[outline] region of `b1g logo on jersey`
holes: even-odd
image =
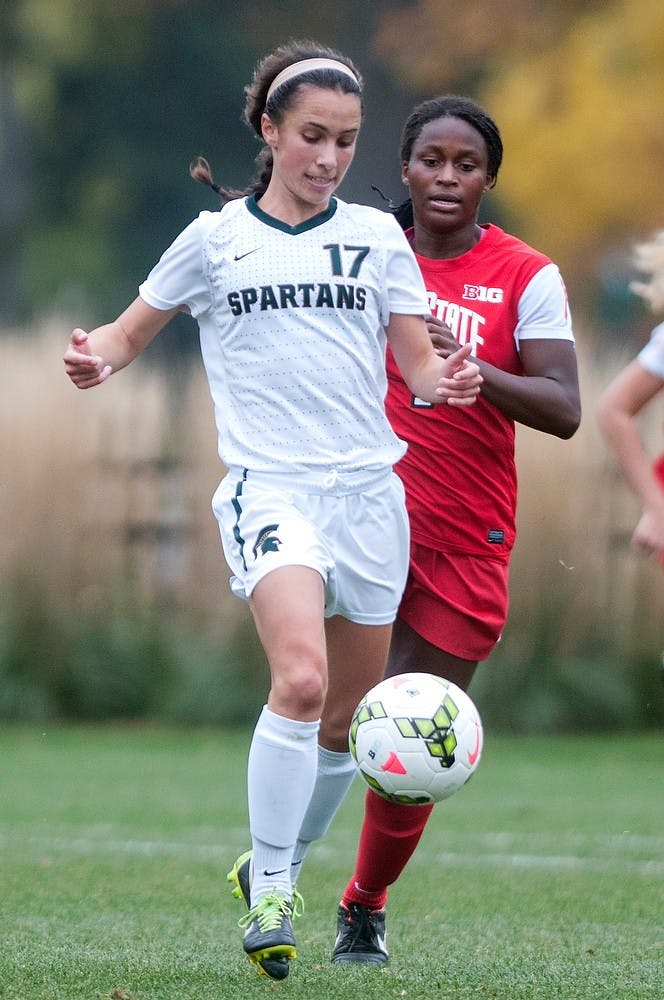
[[[499,303],[503,302],[504,296],[504,289],[496,287],[489,287],[481,285],[465,284],[462,299],[493,303]]]

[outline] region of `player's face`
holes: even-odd
[[[358,95],[303,84],[299,89],[292,104],[279,125],[274,124],[267,116],[263,115],[263,134],[273,153],[273,175],[264,198],[272,213],[275,208],[275,198],[301,213],[303,219],[323,211],[327,206],[332,195],[341,182],[353,158],[361,122],[361,105]]]
[[[479,132],[465,121],[455,117],[445,116],[433,120],[424,125],[412,148],[410,160],[402,166],[402,179],[409,189],[416,223],[432,234],[450,234],[474,229],[480,202],[485,192],[490,188],[492,179],[488,172],[488,156],[485,141]]]

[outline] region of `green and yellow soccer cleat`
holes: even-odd
[[[256,965],[258,972],[275,980],[284,980],[289,974],[289,960],[295,957],[295,945],[291,926],[290,933],[292,944],[286,943],[291,953],[276,954],[269,945],[266,952],[264,943],[258,950],[262,954],[249,953],[246,933],[244,947],[252,964]],[[250,891],[251,887],[251,849],[238,857],[226,879],[233,884],[232,894],[235,898],[243,899],[249,911],[238,923],[249,930],[253,922]],[[301,913],[304,905],[301,895],[296,891],[292,903],[288,903],[289,909],[289,919]],[[259,909],[264,900],[260,900],[254,911]],[[269,922],[269,918],[263,917],[263,923]],[[252,937],[249,944],[257,938]]]
[[[243,946],[250,962],[258,967],[260,972],[273,978],[285,978],[288,974],[288,963],[296,957],[295,940],[292,927],[293,905],[284,892],[275,891],[262,897],[237,924],[244,930]]]

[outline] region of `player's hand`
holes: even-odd
[[[447,358],[459,348],[459,342],[454,335],[447,324],[438,319],[434,316],[426,316],[428,334],[430,335],[434,351],[442,358]]]
[[[458,350],[459,345],[450,328],[440,320],[432,316],[428,316],[426,319],[427,326],[431,341],[435,351],[440,357],[446,358]]]
[[[103,383],[110,375],[113,369],[98,355],[93,354],[88,341],[88,335],[83,329],[76,329],[72,333],[68,347],[63,357],[66,373],[77,388],[84,389]]]
[[[637,549],[649,555],[664,566],[664,511],[655,511],[646,509],[635,528],[632,538],[632,545]]]
[[[458,348],[443,361],[443,374],[438,383],[436,395],[441,397],[441,401],[456,406],[467,406],[473,404],[479,394],[481,385],[483,381],[478,364],[469,360],[471,349],[470,343]]]

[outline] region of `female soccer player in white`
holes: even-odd
[[[231,873],[249,904],[243,946],[250,960],[272,978],[284,979],[295,952],[291,871],[296,842],[306,844],[324,833],[354,774],[346,742],[350,715],[363,693],[383,676],[393,621],[406,578],[409,534],[402,486],[391,468],[406,449],[389,426],[384,409],[386,340],[413,393],[432,403],[465,406],[474,403],[482,380],[466,346],[442,361],[434,352],[426,329],[427,297],[415,259],[397,222],[383,211],[340,201],[333,196],[352,160],[362,116],[360,75],[347,57],[313,43],[291,43],[261,60],[247,89],[245,117],[263,141],[260,178],[244,193],[220,191],[226,202],[220,212],[204,212],[182,232],[140,286],[138,298],[116,320],[89,333],[75,329],[64,359],[67,374],[80,389],[95,386],[132,361],[179,310],[187,310],[198,321],[203,359],[215,408],[220,456],[228,471],[212,500],[235,593],[247,599],[270,667],[271,689],[253,735],[248,762],[248,802],[253,857],[239,859]],[[199,163],[193,175],[212,184],[205,162]]]
[[[660,322],[652,331],[648,342],[633,360],[622,369],[605,389],[599,402],[598,415],[600,428],[616,462],[634,495],[642,503],[642,513],[633,531],[632,542],[636,548],[655,558],[664,566],[664,454],[655,463],[647,452],[642,438],[639,418],[646,407],[664,388],[664,322]],[[654,311],[662,311],[664,307],[664,229],[650,240],[636,246],[635,265],[647,276],[647,280],[633,282],[630,288],[646,300]]]

